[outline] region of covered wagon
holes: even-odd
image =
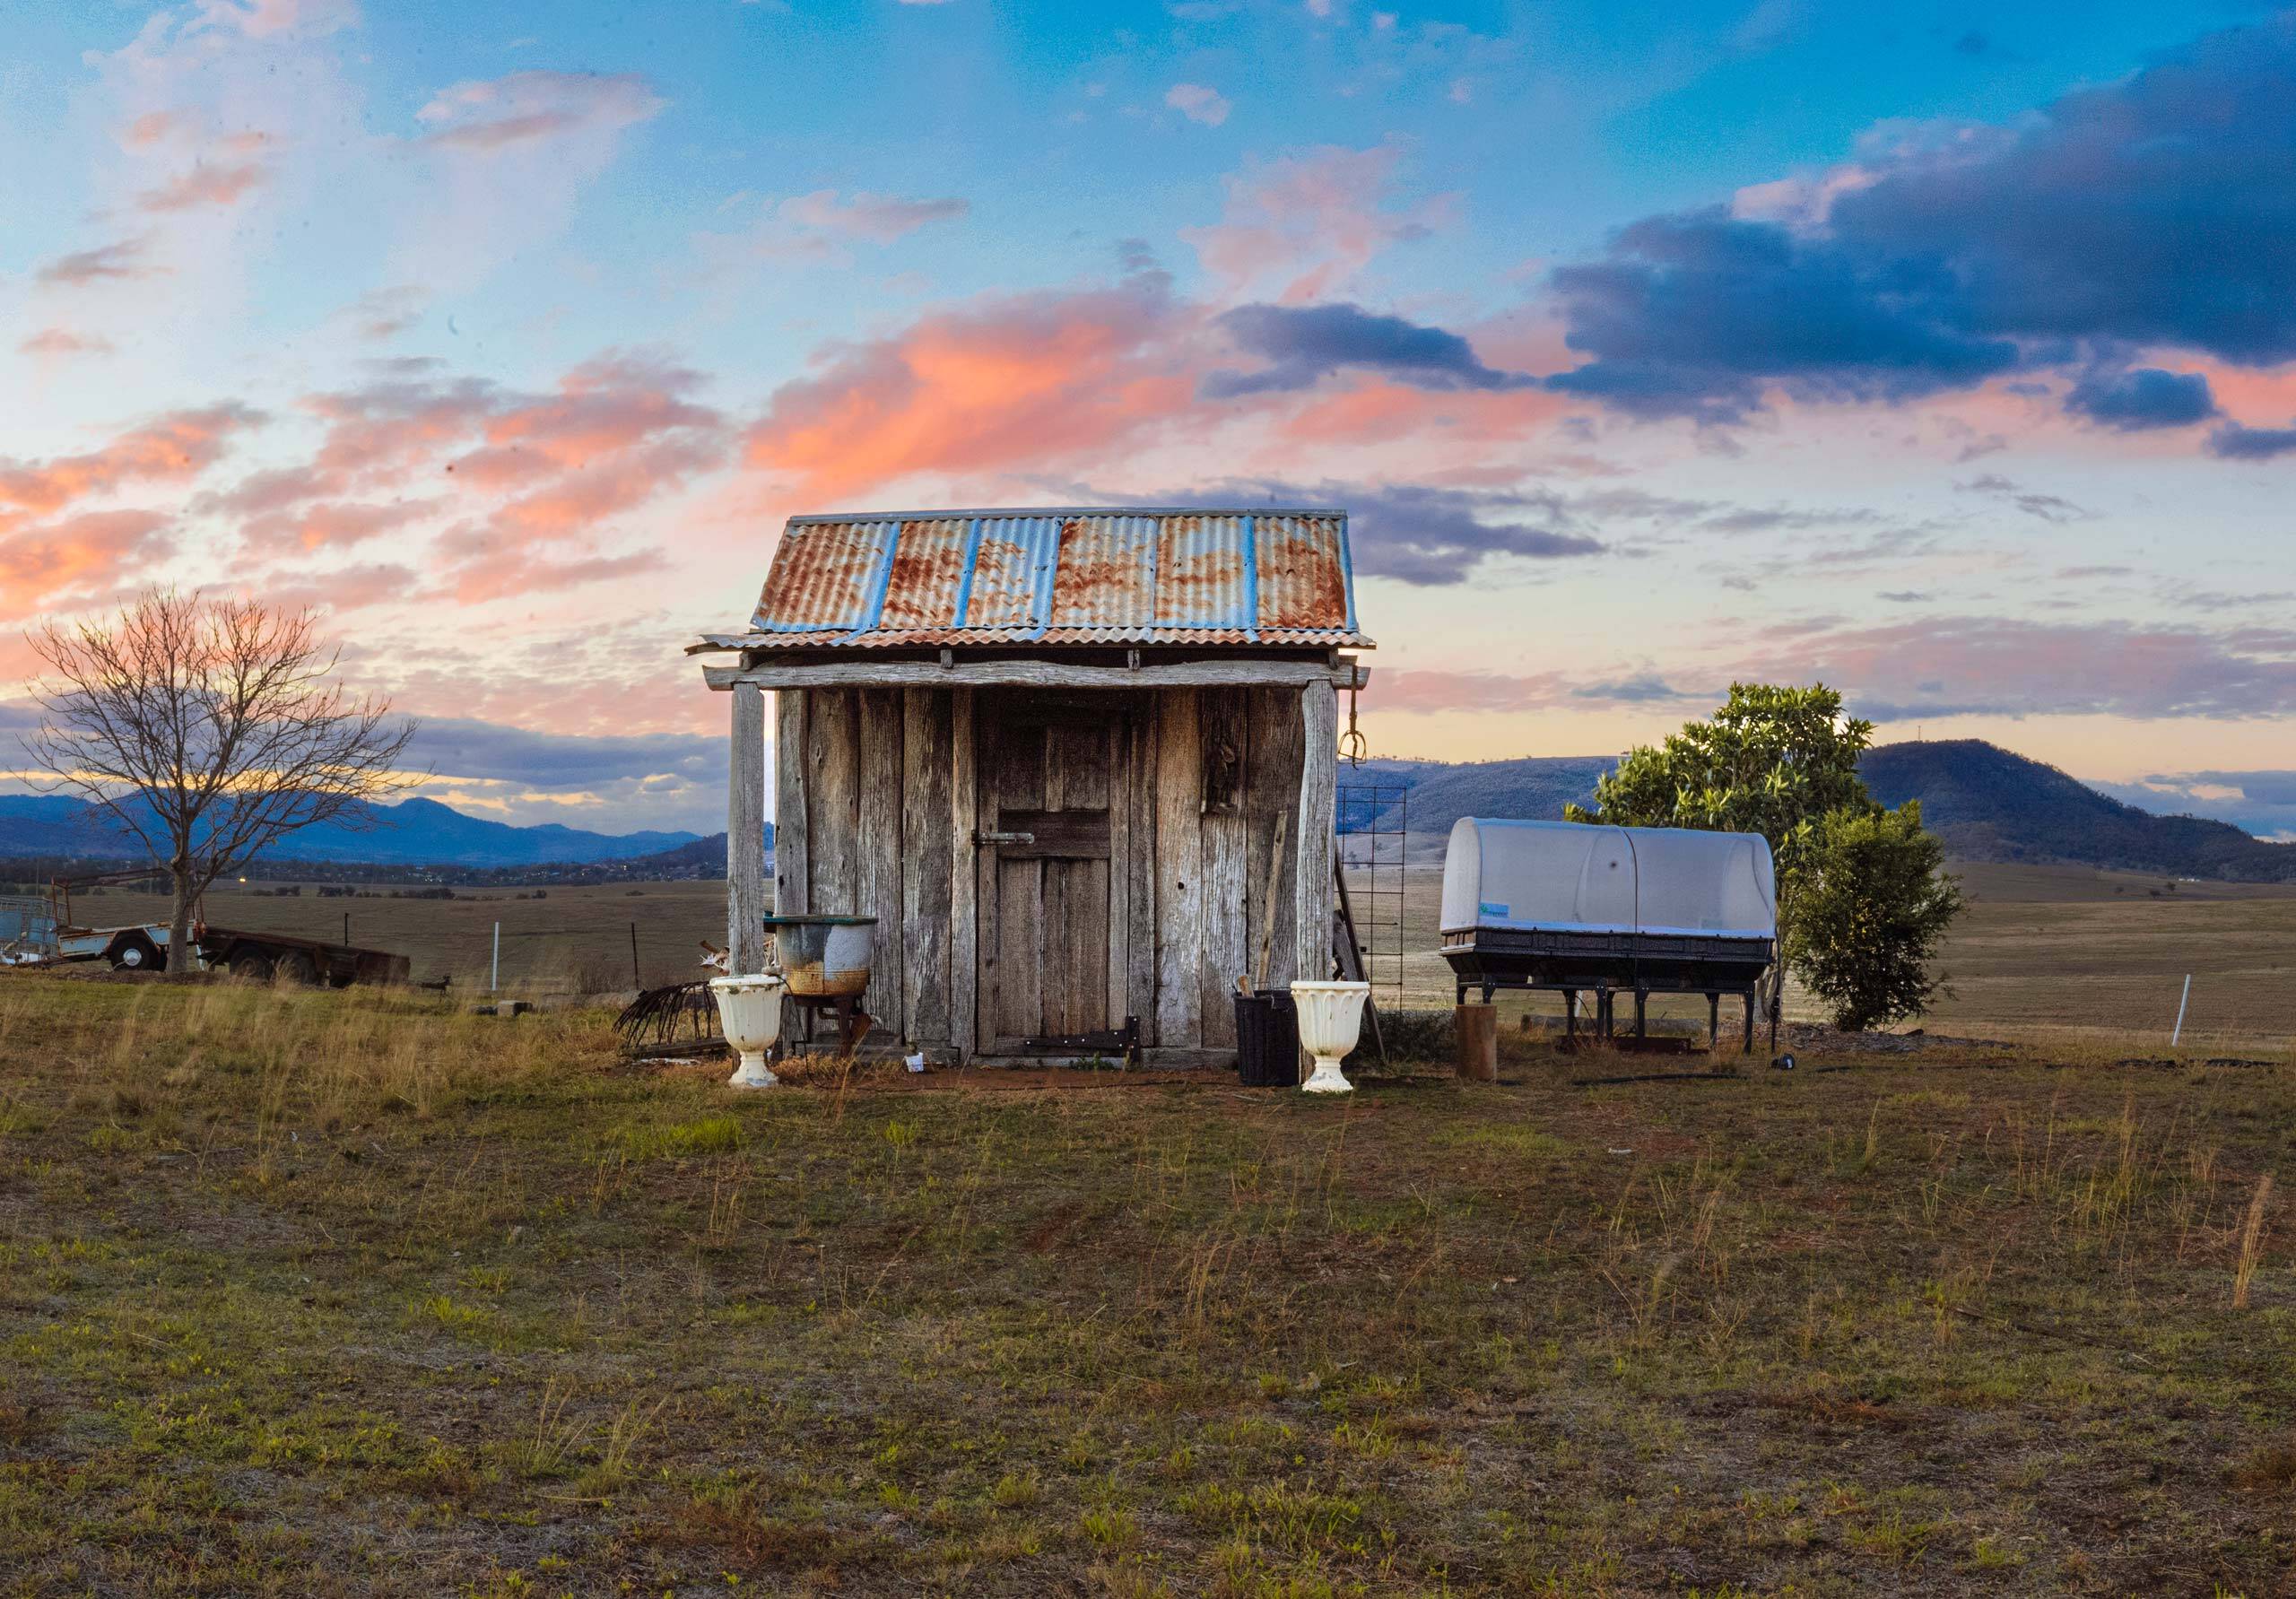
[[[1647,996],[1654,993],[1705,994],[1709,1000],[1709,1026],[1718,1034],[1719,999],[1727,993],[1745,998],[1745,1045],[1751,1048],[1757,990],[1777,952],[1775,875],[1769,844],[1760,834],[1586,825],[1568,822],[1462,818],[1453,828],[1447,852],[1439,926],[1443,953],[1453,969],[1460,1004],[1477,987],[1487,1004],[1498,989],[1553,991],[1565,995],[1568,1030],[1575,1035],[1578,994],[1594,994],[1597,1034],[1610,1035],[1617,992],[1633,995],[1638,1038],[1646,1031]]]

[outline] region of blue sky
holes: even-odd
[[[13,7],[0,76],[0,587],[12,624],[106,605],[152,582],[228,587],[326,607],[361,680],[445,726],[432,793],[492,815],[602,827],[713,826],[720,801],[693,758],[724,723],[678,646],[745,616],[783,517],[818,509],[1283,492],[1355,510],[1362,618],[1381,646],[1364,716],[1382,752],[1452,757],[1601,752],[1657,735],[1744,675],[1827,676],[1894,736],[1970,734],[2276,831],[2260,800],[2296,762],[2296,576],[2278,517],[2295,456],[2296,27],[2265,7],[1222,4],[1126,6],[764,3],[458,6],[323,0]]]

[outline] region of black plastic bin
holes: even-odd
[[[1239,1052],[1238,1069],[1241,1083],[1249,1086],[1295,1087],[1301,1081],[1298,1021],[1295,1004],[1288,990],[1273,989],[1248,995],[1239,993],[1234,995]]]

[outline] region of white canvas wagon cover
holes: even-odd
[[[1485,929],[1774,940],[1776,930],[1774,869],[1768,841],[1760,834],[1586,825],[1568,822],[1462,818],[1451,830],[1445,868],[1440,930],[1445,934]]]

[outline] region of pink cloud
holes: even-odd
[[[326,428],[308,462],[268,468],[193,502],[195,512],[238,520],[248,550],[278,553],[338,550],[388,535],[428,535],[427,525],[453,515],[457,525],[430,541],[439,592],[467,604],[624,577],[660,559],[655,552],[616,553],[601,547],[601,534],[614,517],[657,500],[726,462],[733,443],[723,415],[691,398],[702,379],[690,369],[631,354],[611,353],[569,370],[551,393],[515,392],[480,379],[386,378],[356,389],[311,395],[303,404]]]
[[[310,552],[352,545],[398,530],[431,514],[439,502],[428,500],[405,500],[379,504],[320,502],[252,518],[242,525],[242,534],[250,548]]]
[[[200,22],[204,26],[230,29],[257,39],[285,35],[319,36],[357,25],[360,12],[352,0],[248,0],[243,4],[235,0],[200,0]]]
[[[126,509],[89,513],[0,533],[0,605],[11,618],[22,618],[60,595],[79,591],[92,584],[115,583],[139,564],[156,561],[170,552],[169,517],[155,511]]]
[[[1164,98],[1164,103],[1190,121],[1212,127],[1224,124],[1232,109],[1232,102],[1209,86],[1188,83],[1173,84]]]
[[[45,285],[79,287],[107,282],[129,280],[151,276],[157,270],[143,264],[148,244],[141,239],[130,239],[59,256],[43,265],[37,273],[37,281]]]
[[[1894,625],[1819,630],[1745,665],[1768,681],[1826,681],[1848,691],[1858,713],[1886,720],[1953,715],[2100,715],[2234,718],[2296,713],[2296,633],[2259,628],[2222,632],[2118,621],[2036,622],[2005,617],[1927,617]]]
[[[41,357],[60,358],[76,355],[112,353],[114,346],[100,335],[77,333],[60,326],[49,326],[22,339],[17,347],[21,353]]]
[[[1375,673],[1376,708],[1383,711],[1425,713],[1465,709],[1506,712],[1553,705],[1568,698],[1570,680],[1561,673],[1524,674],[1427,670],[1396,670]]]
[[[832,349],[820,375],[782,385],[746,438],[748,464],[793,478],[811,503],[832,502],[918,473],[981,474],[1088,456],[1188,410],[1195,387],[1165,346],[1194,317],[1170,300],[1160,279],[1138,278],[1108,290],[990,297],[928,316],[892,337]]]
[[[143,113],[129,123],[124,133],[124,142],[132,148],[147,147],[162,140],[180,125],[173,113],[162,109]]]
[[[12,505],[34,515],[47,515],[80,500],[109,492],[135,482],[182,482],[196,477],[224,454],[233,435],[263,421],[261,414],[232,402],[209,407],[170,413],[124,434],[98,450],[36,463],[0,462],[0,505]]]
[[[266,180],[266,173],[258,164],[248,163],[228,166],[201,164],[168,183],[138,196],[137,206],[145,212],[159,213],[189,210],[205,206],[229,207]]]
[[[1210,226],[1179,230],[1225,296],[1299,303],[1329,297],[1341,291],[1374,258],[1394,245],[1422,239],[1449,223],[1457,206],[1452,196],[1439,196],[1413,204],[1402,204],[1396,195],[1400,152],[1391,145],[1360,150],[1326,145],[1250,168],[1229,178],[1222,222]]]
[[[423,141],[434,146],[483,154],[584,135],[609,135],[652,118],[666,105],[644,78],[636,74],[606,75],[530,70],[493,80],[464,82],[439,93],[416,116],[430,129]]]
[[[844,199],[836,189],[822,189],[785,200],[778,209],[779,216],[795,225],[837,236],[853,238],[887,245],[934,222],[961,218],[969,213],[969,201],[955,197],[910,199],[859,191]]]

